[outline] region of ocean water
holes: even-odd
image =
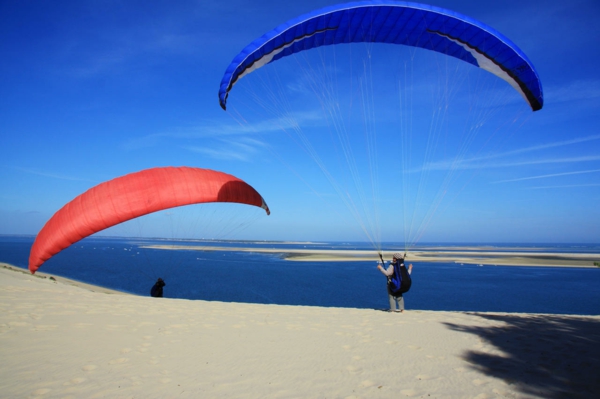
[[[43,272],[140,295],[148,295],[153,284],[159,276],[166,281],[165,297],[198,300],[312,306],[387,309],[386,278],[377,270],[375,262],[295,262],[283,260],[282,255],[228,251],[221,252],[185,250],[176,251],[140,248],[144,245],[173,243],[179,245],[195,245],[199,243],[145,239],[110,238],[95,237],[82,240],[51,258],[40,268]],[[600,269],[458,265],[454,263],[424,263],[414,263],[412,288],[405,296],[406,309],[427,310],[515,312],[594,315],[600,315]],[[27,269],[29,253],[34,237],[12,236],[0,236],[0,261]],[[348,249],[370,249],[364,243],[324,243],[210,242],[209,245],[241,247]],[[600,253],[600,247],[591,245],[543,245],[543,251]],[[507,245],[497,245],[497,250],[514,248]]]

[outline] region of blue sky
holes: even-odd
[[[235,55],[251,41],[285,21],[312,10],[339,2],[310,0],[299,2],[261,1],[208,2],[204,1],[42,1],[0,2],[0,93],[0,234],[36,234],[55,211],[77,195],[102,181],[150,167],[184,165],[220,170],[245,180],[263,195],[272,210],[271,217],[252,215],[247,227],[227,238],[293,240],[355,240],[429,242],[600,242],[600,74],[596,71],[600,60],[600,30],[596,28],[600,5],[597,1],[517,1],[487,2],[454,0],[429,2],[473,17],[505,34],[527,54],[541,77],[545,100],[544,109],[534,113],[502,80],[487,82],[479,103],[497,109],[469,144],[463,146],[464,121],[484,117],[457,104],[440,122],[443,137],[431,153],[420,138],[403,139],[397,129],[399,109],[390,99],[398,96],[388,74],[373,66],[373,71],[349,81],[345,74],[361,68],[361,61],[347,60],[346,50],[326,50],[269,65],[243,78],[230,94],[228,113],[220,109],[217,96],[221,76]],[[366,145],[350,130],[351,152],[328,142],[327,125],[316,102],[305,101],[312,73],[331,73],[340,79],[338,97],[349,100],[358,89],[348,83],[371,79],[375,121],[365,124],[376,133],[375,172],[364,164],[360,151]],[[462,90],[488,73],[464,64],[459,75],[444,72],[443,77],[464,81],[439,83],[439,70],[428,67],[440,60],[420,53],[374,46],[372,56],[385,65],[408,65],[419,72],[410,75],[413,133],[431,126],[431,115],[422,110],[445,89]],[[289,113],[274,114],[258,109],[252,97],[272,94],[286,99]],[[149,218],[133,235],[166,236],[161,220]],[[302,124],[301,134],[317,152],[308,156],[291,124]],[[360,190],[367,191],[375,184],[375,198],[360,205]],[[348,174],[346,156],[357,163],[357,176]],[[400,173],[397,158],[410,159]],[[321,58],[333,56],[336,63],[319,64]],[[199,209],[199,221],[208,217],[204,207]],[[351,126],[358,123],[351,114],[345,123]],[[353,206],[360,208],[358,218],[350,215]],[[358,180],[364,187],[356,192],[351,188]],[[212,232],[204,230],[201,237],[209,238]],[[332,176],[331,182],[324,177],[324,169]],[[328,164],[320,169],[317,158]]]

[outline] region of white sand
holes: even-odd
[[[74,285],[0,268],[0,398],[359,398],[524,398],[595,397],[600,391],[600,317],[413,311],[396,314],[372,310],[246,304],[164,299],[94,292]]]

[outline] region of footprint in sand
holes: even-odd
[[[296,331],[302,330],[303,327],[301,325],[297,324],[289,324],[285,326],[287,330]]]
[[[109,360],[109,364],[121,364],[129,362],[130,359],[128,358],[116,358],[118,359],[114,359],[110,361]]]
[[[50,392],[51,390],[52,389],[44,388],[40,388],[42,389],[38,389],[32,392],[32,395],[37,396],[41,396],[46,394]]]
[[[347,369],[350,373],[355,374],[361,374],[363,371],[362,367],[354,366],[350,365],[352,366],[348,366]]]
[[[422,380],[427,380],[431,379],[431,376],[424,374],[420,374],[416,376],[415,379]]]
[[[95,365],[85,365],[87,366],[83,366],[82,369],[84,371],[92,371],[96,369],[98,367]]]
[[[123,328],[123,326],[121,325],[110,325],[110,324],[105,326],[105,330],[112,331],[117,331]]]
[[[75,328],[81,329],[82,328],[86,328],[92,326],[92,324],[90,323],[76,323],[72,325]]]
[[[404,389],[406,390],[401,390],[400,393],[405,396],[411,397],[416,396],[418,395],[417,391],[413,389]]]
[[[476,386],[479,386],[487,384],[487,382],[483,380],[479,379],[476,379],[472,381],[472,384]]]
[[[82,383],[86,381],[88,379],[81,377],[77,378],[75,378],[70,380],[70,381],[64,383],[63,386],[77,385]]]
[[[131,348],[125,348],[121,349],[120,353],[123,354],[131,352]]]
[[[140,345],[137,350],[139,351],[137,352],[148,352],[148,349],[153,345],[149,342],[143,342],[145,343],[141,344]]]
[[[187,324],[173,324],[169,326],[168,327],[168,328],[177,329],[189,328],[189,325]]]
[[[31,325],[29,324],[31,323],[23,322],[11,321],[7,324],[11,327],[23,327]]]
[[[141,328],[147,326],[154,326],[158,323],[152,322],[142,321],[144,322],[138,322],[136,325],[136,327]]]
[[[152,345],[151,343],[146,343],[148,342],[141,344],[139,348],[137,349],[139,353],[140,352],[147,352]]]

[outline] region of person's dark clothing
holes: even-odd
[[[151,296],[154,297],[163,297],[163,287],[166,285],[164,281],[160,278],[159,278],[152,288],[151,291]]]

